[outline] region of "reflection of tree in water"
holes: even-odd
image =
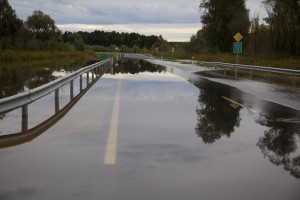
[[[0,67],[0,78],[1,82],[0,87],[0,99],[14,95],[25,91],[26,88],[31,89],[38,87],[52,81],[56,78],[52,75],[55,70],[59,70],[62,68],[69,72],[74,71],[82,67],[95,63],[95,60],[80,59],[65,60],[63,63],[56,63],[58,64],[53,63],[43,64],[43,63],[37,66],[28,67],[18,67],[12,66],[4,67]],[[5,117],[6,113],[0,113],[0,121]]]
[[[0,98],[2,98],[14,95],[24,91],[26,87],[30,89],[37,87],[52,81],[56,78],[52,75],[53,71],[58,71],[62,68],[67,71],[71,72],[76,70],[87,65],[95,63],[95,60],[80,59],[64,60],[58,63],[43,63],[36,66],[28,67],[18,67],[12,66],[4,67],[0,67],[0,78],[1,82],[0,87]]]
[[[39,69],[34,69],[18,70],[18,71],[14,68],[9,68],[3,67],[5,68],[0,68],[0,76],[2,83],[1,81],[0,88],[0,98],[11,96],[24,91],[26,89],[23,87],[27,87],[30,89],[40,86],[51,81],[55,79],[55,78],[56,77],[52,76],[53,71],[51,70]]]
[[[123,74],[129,73],[131,74],[135,74],[143,72],[158,72],[160,73],[166,71],[166,68],[162,66],[152,64],[143,60],[128,59],[124,58],[119,62],[119,63],[118,67],[115,67],[114,70],[114,74],[122,73]]]
[[[241,119],[239,115],[240,107],[234,107],[229,106],[229,102],[222,98],[222,96],[234,96],[234,91],[227,87],[223,87],[218,85],[212,84],[199,84],[200,89],[200,94],[198,98],[199,106],[196,110],[198,117],[198,122],[195,128],[195,130],[198,136],[201,137],[204,143],[212,144],[217,140],[224,136],[230,137],[231,133],[234,132],[234,127],[239,127]]]
[[[16,70],[17,69],[11,69],[4,67],[2,68],[0,68],[0,78],[1,82],[0,87],[0,98],[2,98],[16,94],[21,91],[23,91],[24,76],[18,74]]]
[[[294,155],[297,149],[297,140],[296,138],[300,136],[300,125],[291,123],[281,122],[275,121],[277,120],[260,119],[259,122],[271,128],[264,132],[264,136],[259,138],[257,145],[261,150],[265,157],[267,157],[274,165],[279,166],[283,166],[285,170],[289,171],[294,177],[300,178],[300,155]]]
[[[39,69],[34,72],[34,74],[30,75],[31,78],[24,84],[30,89],[35,88],[39,86],[43,85],[56,79],[55,78],[52,74],[54,72],[51,70]]]

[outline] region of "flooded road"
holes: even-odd
[[[109,73],[103,75],[85,94],[64,117],[38,137],[21,145],[0,149],[0,200],[20,199],[24,200],[57,199],[104,199],[108,200],[157,199],[200,199],[251,200],[255,199],[290,200],[298,200],[300,196],[300,111],[263,100],[233,87],[211,81],[193,73],[201,70],[193,65],[183,69],[179,64],[165,67],[143,61],[125,59]],[[53,99],[49,97],[40,102],[34,102],[30,127],[34,126],[42,118],[53,109],[50,105]],[[1,135],[16,132],[10,130],[16,128],[19,115],[17,110],[6,114],[0,122]]]

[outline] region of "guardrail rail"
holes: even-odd
[[[226,69],[227,68],[232,68],[236,70],[236,73],[238,69],[251,70],[256,71],[260,71],[273,73],[291,75],[296,76],[300,76],[300,70],[295,70],[279,68],[268,67],[256,66],[250,65],[234,64],[218,62],[202,62],[201,65],[202,65],[210,67],[221,67]]]
[[[89,72],[95,70],[95,73],[99,72],[101,66],[112,65],[112,59],[108,59],[103,61],[102,61],[83,68],[72,73],[68,75],[57,79],[53,81],[41,86],[25,92],[9,97],[1,99],[0,100],[0,113],[8,112],[9,111],[22,107],[31,103],[41,98],[54,91],[57,91],[57,89],[66,84],[70,82],[71,91],[70,95],[72,99],[73,88],[73,84],[72,82],[75,78],[80,77],[80,90],[82,90],[82,75],[86,73],[87,73],[87,83],[89,80]],[[26,112],[26,108],[23,108],[23,112]],[[91,74],[94,76],[94,73]]]

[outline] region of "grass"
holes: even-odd
[[[0,54],[0,67],[15,66],[24,66],[24,67],[28,66],[32,67],[40,65],[45,65],[48,63],[54,63],[67,60],[70,59],[85,58],[90,59],[97,59],[96,55],[94,53],[90,52],[65,52],[57,51],[59,52],[41,51],[1,51]]]
[[[300,70],[300,57],[294,56],[280,55],[282,54],[274,55],[251,55],[241,54],[243,55],[239,55],[239,64],[253,65],[260,66],[291,69]],[[207,53],[199,54],[187,54],[181,51],[179,52],[175,52],[174,56],[169,52],[164,53],[162,54],[164,59],[178,59],[185,60],[183,59],[192,60],[192,57],[194,57],[194,60],[198,62],[219,62],[232,63],[236,63],[236,55],[232,53],[221,53],[211,54]],[[161,57],[161,54],[155,52],[153,55],[154,56],[158,59],[162,58]]]
[[[293,57],[275,56],[277,55],[271,56],[258,56],[240,55],[239,58],[239,64],[262,66],[280,68],[282,68],[300,70],[300,57]],[[222,62],[231,63],[236,63],[236,55],[232,54],[200,54],[196,56],[195,57],[196,60],[201,62],[206,61]]]

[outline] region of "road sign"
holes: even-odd
[[[242,42],[234,42],[233,47],[233,53],[238,54],[244,53],[243,52],[243,47]]]
[[[102,56],[101,54],[101,60],[106,60],[107,59],[107,55],[103,54]]]
[[[238,42],[242,40],[243,38],[243,36],[238,32],[234,37],[234,39]]]

